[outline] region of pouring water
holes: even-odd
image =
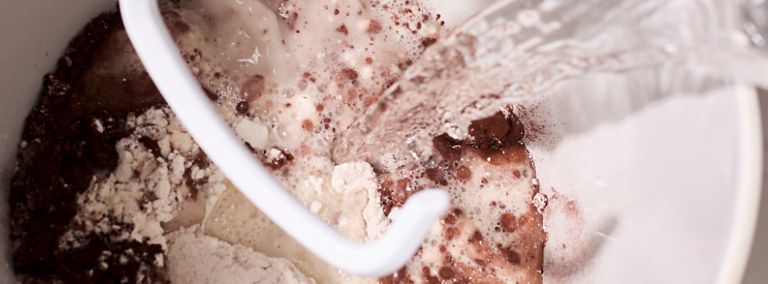
[[[458,139],[466,138],[468,123],[498,111],[512,104],[531,104],[548,95],[554,88],[566,86],[586,76],[607,75],[624,82],[617,87],[611,83],[594,87],[595,92],[622,93],[626,96],[662,96],[684,92],[704,93],[710,90],[739,83],[763,87],[768,86],[768,57],[750,45],[741,27],[750,27],[741,17],[740,4],[735,1],[653,0],[592,0],[575,2],[544,0],[521,1],[503,0],[483,11],[429,48],[424,54],[336,143],[333,155],[338,162],[361,156],[384,170],[415,166],[432,156],[431,138],[444,133]],[[755,33],[748,35],[754,41]]]

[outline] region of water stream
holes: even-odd
[[[749,46],[748,38],[740,31],[744,24],[739,4],[734,1],[698,0],[601,0],[567,1],[537,0],[526,1],[504,0],[483,11],[434,44],[404,74],[336,143],[333,154],[337,162],[363,158],[384,170],[412,167],[432,156],[432,138],[445,132],[455,138],[467,137],[467,127],[471,121],[490,115],[512,104],[531,104],[546,96],[556,87],[563,87],[587,75],[602,74],[617,75],[632,82],[631,87],[617,88],[610,84],[595,86],[595,91],[611,92],[629,97],[648,92],[663,94],[686,92],[702,93],[709,90],[738,83],[768,87],[768,60],[765,54]]]

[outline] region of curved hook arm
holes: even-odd
[[[371,243],[363,244],[350,240],[311,213],[276,181],[251,154],[216,111],[183,60],[163,21],[156,0],[120,0],[119,4],[126,31],[145,68],[176,115],[202,149],[219,168],[240,190],[244,195],[282,229],[310,251],[333,266],[352,273],[369,276],[381,276],[394,272],[413,256],[433,224],[448,207],[449,199],[446,192],[432,189],[424,190],[413,195],[405,204],[398,217],[385,234]]]

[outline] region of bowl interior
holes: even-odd
[[[37,99],[43,75],[52,70],[70,39],[93,17],[100,12],[116,7],[115,1],[85,0],[57,1],[47,1],[43,2],[31,1],[0,0],[0,32],[3,36],[0,46],[0,86],[0,97],[3,103],[0,107],[0,178],[0,255],[4,256],[0,264],[0,283],[14,283],[10,262],[10,250],[8,238],[7,194],[15,162],[16,148],[20,135],[24,119]]]
[[[635,100],[599,97],[562,92],[544,102],[535,112],[544,117],[552,136],[530,145],[542,191],[548,194],[549,202],[545,217],[549,238],[545,252],[545,278],[553,282],[584,283],[705,283],[717,279],[731,283],[740,281],[749,252],[759,199],[762,149],[758,107],[754,89],[733,87],[698,95],[684,94],[666,97]]]
[[[589,104],[565,95],[552,96],[536,111],[537,115],[547,115],[552,137],[547,143],[533,143],[531,147],[543,191],[549,195],[546,224],[550,233],[550,241],[547,245],[547,279],[556,282],[694,282],[740,277],[751,239],[759,191],[761,156],[759,121],[755,93],[745,88],[733,88],[706,95],[682,95],[644,103],[641,107],[617,103],[604,99],[612,105]],[[0,43],[0,83],[4,88],[0,89],[0,127],[4,130],[0,134],[0,253],[5,257],[0,269],[0,282],[10,283],[13,276],[10,269],[7,224],[7,191],[14,164],[16,148],[24,118],[37,98],[42,76],[52,68],[69,40],[92,17],[115,6],[115,2],[99,0],[39,1],[0,0],[0,33],[4,38]],[[477,8],[465,9],[451,4],[448,13],[457,19],[470,14]]]

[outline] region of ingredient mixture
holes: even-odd
[[[14,270],[21,282],[234,283],[470,283],[541,283],[545,239],[541,213],[546,202],[539,196],[534,167],[522,142],[525,131],[512,105],[492,116],[472,122],[465,137],[459,139],[446,134],[434,137],[429,145],[434,153],[424,164],[395,165],[363,153],[334,156],[338,141],[422,53],[454,27],[426,1],[362,0],[303,1],[299,0],[178,0],[161,2],[164,19],[194,74],[235,132],[281,183],[315,214],[351,238],[363,241],[375,239],[398,216],[398,209],[411,194],[425,188],[443,188],[452,195],[452,208],[434,227],[419,251],[399,272],[377,280],[345,274],[318,260],[275,226],[232,186],[197,146],[158,93],[130,45],[117,13],[108,11],[90,22],[68,47],[54,72],[44,78],[42,96],[27,120],[19,150],[18,162],[10,194]],[[391,140],[405,141],[407,136],[394,130]],[[378,145],[381,150],[394,145]]]

